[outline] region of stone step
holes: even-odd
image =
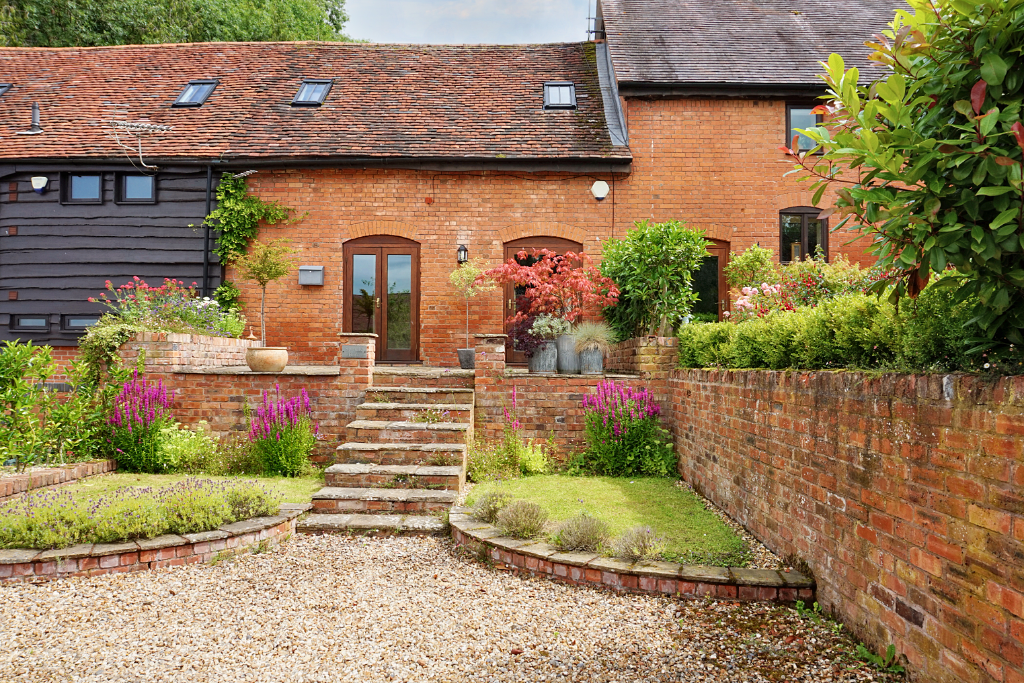
[[[382,488],[352,488],[327,486],[312,496],[313,512],[325,514],[338,513],[368,513],[388,512],[412,514],[428,514],[435,511],[445,511],[451,508],[459,497],[457,491],[414,489]]]
[[[413,465],[450,466],[466,467],[467,447],[461,444],[427,443],[372,443],[350,442],[339,445],[336,450],[335,462],[342,464]]]
[[[473,426],[468,423],[442,422],[438,423],[420,423],[404,421],[369,420],[356,420],[346,425],[346,442],[384,443],[434,443],[465,444]]]
[[[396,386],[392,387],[374,387],[366,391],[365,402],[426,404],[431,403],[447,403],[465,405],[472,405],[474,401],[474,390],[470,388],[447,388],[404,386]]]
[[[325,474],[327,487],[356,487],[404,489],[425,489],[461,491],[465,482],[465,469],[460,466],[436,466],[353,464],[336,464],[327,468]]]
[[[445,523],[436,516],[409,515],[341,514],[311,514],[297,521],[296,529],[298,533],[311,534],[342,533],[364,533],[376,535],[431,535],[443,533],[446,529]]]
[[[373,372],[373,380],[372,384],[374,388],[391,387],[452,388],[472,388],[474,384],[474,371],[455,368],[442,368],[415,366],[375,366]]]
[[[356,412],[356,420],[363,420],[410,421],[422,424],[435,418],[437,422],[471,422],[473,408],[472,404],[430,403],[421,404],[413,403],[397,403],[367,402],[358,406]]]

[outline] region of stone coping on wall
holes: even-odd
[[[544,542],[503,537],[497,527],[473,519],[468,508],[453,508],[449,517],[453,539],[458,544],[479,552],[483,549],[491,560],[508,568],[575,584],[598,586],[613,590],[647,593],[689,598],[710,597],[742,601],[812,602],[815,595],[815,585],[812,579],[798,572],[722,567],[685,565],[658,561],[632,564],[590,552],[563,552]]]
[[[239,375],[289,375],[312,376],[340,376],[341,368],[337,366],[316,365],[308,366],[286,366],[281,372],[254,372],[246,365],[240,366],[171,366],[164,370],[160,370],[173,374]]]
[[[637,374],[631,374],[619,372],[613,373],[606,372],[593,374],[542,373],[532,372],[524,368],[506,368],[505,373],[505,377],[533,377],[554,379],[561,378],[590,379],[603,380],[607,379],[636,380],[641,377]]]
[[[207,562],[219,557],[234,555],[260,543],[275,545],[295,532],[296,519],[311,508],[311,504],[282,504],[278,516],[259,517],[223,525],[215,530],[191,534],[161,536],[154,538],[119,543],[85,544],[54,550],[16,549],[0,550],[0,583],[19,582],[40,582],[75,576],[93,576],[103,574],[129,572]]]
[[[110,459],[76,463],[52,467],[34,467],[27,472],[0,476],[0,504],[25,492],[49,488],[66,484],[88,477],[116,471],[116,460]]]

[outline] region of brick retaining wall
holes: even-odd
[[[120,347],[118,352],[120,357],[129,365],[133,365],[140,353],[145,353],[145,364],[148,372],[152,368],[163,368],[169,366],[210,367],[241,366],[246,364],[245,355],[248,348],[261,345],[258,341],[225,337],[181,334],[141,332]]]
[[[0,504],[23,493],[63,485],[83,478],[116,471],[116,460],[99,460],[52,467],[35,467],[24,473],[0,476]]]
[[[679,370],[668,383],[673,399],[667,416],[673,420],[681,475],[779,555],[805,561],[817,580],[818,601],[879,651],[891,642],[909,661],[915,680],[941,683],[1024,680],[1024,448],[1024,376],[990,380],[969,376],[872,375],[850,372],[798,372]]]

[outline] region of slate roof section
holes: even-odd
[[[593,43],[504,46],[452,46],[321,43],[208,43],[192,44],[48,49],[0,48],[0,82],[12,82],[15,87],[0,97],[0,160],[125,158],[105,123],[112,119],[173,126],[172,132],[145,136],[143,149],[147,161],[194,159],[245,160],[423,159],[604,160],[620,163],[630,160],[628,148],[613,146],[606,122]],[[577,111],[543,111],[544,81],[575,81],[579,106]],[[304,78],[334,78],[330,94],[322,107],[294,107],[290,104]],[[171,107],[189,80],[218,78],[219,84],[202,108]],[[18,135],[30,127],[32,102],[40,103],[43,134]]]
[[[836,51],[868,75],[882,75],[883,67],[867,60],[869,51],[863,43],[886,28],[898,8],[908,9],[900,0],[600,0],[600,10],[619,87],[626,94],[631,84],[688,85],[753,87],[779,84],[798,88],[822,87],[820,62]]]

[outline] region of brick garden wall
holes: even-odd
[[[119,356],[129,365],[134,364],[140,354],[144,354],[145,362],[148,371],[176,366],[201,367],[245,366],[246,362],[246,350],[251,347],[260,346],[259,342],[246,339],[198,335],[141,332],[119,349]]]
[[[861,373],[680,370],[669,382],[681,474],[779,555],[804,560],[817,578],[818,600],[879,650],[891,642],[905,655],[920,682],[1024,681],[1024,438],[1024,376],[990,380],[967,376],[866,375]]]

